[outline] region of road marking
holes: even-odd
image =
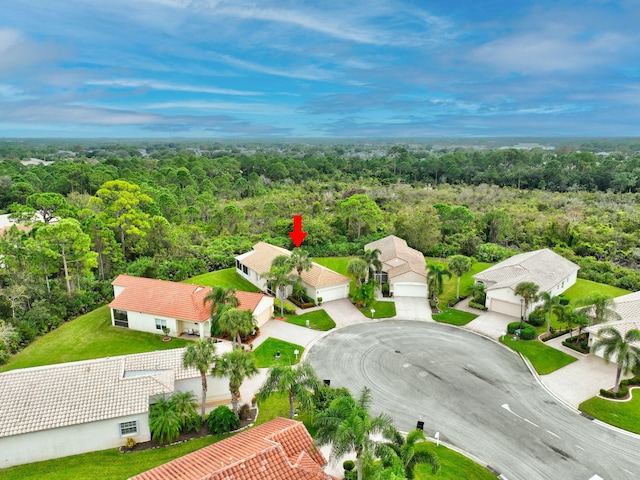
[[[576,445],[575,446],[575,447],[583,451],[584,451],[584,448],[580,447],[582,446]]]
[[[508,404],[504,404],[500,406],[517,417],[526,422],[538,428],[540,428],[540,427],[531,421],[517,414],[511,410]]]
[[[554,433],[548,430],[544,430],[548,433],[554,436],[559,439],[561,438],[561,437]],[[578,448],[582,448],[580,447],[578,446]]]
[[[596,474],[597,475],[592,476],[589,480],[604,480],[603,478]],[[631,473],[630,471],[629,473]]]

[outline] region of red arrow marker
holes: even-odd
[[[302,231],[302,215],[295,215],[293,218],[293,232],[288,232],[292,240],[296,247],[300,247],[307,233]]]

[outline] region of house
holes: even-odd
[[[135,476],[130,480],[222,480],[226,479],[243,480],[336,480],[325,472],[321,469],[327,463],[321,452],[314,446],[312,438],[301,422],[283,418],[277,418],[264,424],[250,429]]]
[[[526,316],[535,307],[536,303],[529,305],[529,312],[523,312],[522,297],[515,295],[515,287],[522,282],[531,282],[539,286],[539,293],[548,292],[553,296],[557,296],[575,284],[579,267],[574,263],[557,254],[548,248],[539,250],[515,255],[473,276],[475,282],[484,285],[486,294],[485,306],[491,311],[519,318],[523,315]]]
[[[112,325],[152,333],[162,333],[164,328],[169,328],[169,335],[175,336],[187,333],[197,334],[202,338],[210,335],[211,319],[209,302],[204,303],[205,298],[212,291],[210,287],[123,275],[119,275],[112,283],[114,290],[114,299],[109,305],[111,313]],[[238,308],[252,311],[259,328],[273,317],[273,298],[261,293],[236,291],[239,302]]]
[[[634,329],[640,330],[640,292],[634,292],[613,299],[615,312],[620,316],[619,320],[607,322],[590,326],[585,329],[589,334],[589,347],[599,338],[599,332],[602,328],[609,327],[615,328],[620,334],[624,338],[628,331]],[[593,354],[603,357],[603,350],[598,350]],[[640,347],[640,344],[634,345]]]
[[[382,264],[382,272],[375,273],[381,284],[388,283],[390,287],[390,292],[395,297],[427,297],[427,273],[424,255],[419,251],[408,246],[404,239],[391,235],[365,245],[365,250],[372,250],[376,249],[380,250],[379,259]]]
[[[160,395],[191,391],[199,401],[201,394],[201,376],[196,369],[182,367],[183,348],[14,370],[0,374],[0,468],[122,446],[128,436],[139,442],[151,440],[148,417],[150,401]],[[228,403],[230,399],[227,386],[227,379],[208,377],[209,386],[206,403]]]
[[[273,260],[278,256],[282,255],[291,256],[291,251],[263,242],[258,242],[252,250],[236,257],[236,270],[238,274],[245,278],[261,290],[274,294],[268,287],[267,282],[263,275],[269,272]],[[320,297],[324,302],[329,301],[348,298],[350,278],[333,271],[312,261],[312,266],[310,270],[301,272],[301,283],[305,288],[308,296],[316,301]],[[289,287],[288,295],[291,293],[291,287]]]

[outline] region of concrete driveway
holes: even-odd
[[[393,319],[405,320],[428,321],[433,321],[429,304],[426,298],[416,297],[394,297],[393,301],[394,301],[396,309],[396,315]]]
[[[333,387],[345,386],[357,394],[366,385],[372,390],[372,413],[386,412],[400,430],[407,431],[415,427],[418,420],[425,421],[425,433],[431,438],[437,430],[442,440],[475,456],[510,480],[555,478],[583,480],[598,478],[635,479],[640,471],[640,437],[611,429],[582,417],[551,396],[542,388],[516,353],[484,337],[447,325],[433,323],[388,320],[365,325],[355,325],[331,332],[316,341],[308,353],[308,359],[322,378],[330,379]]]
[[[515,322],[520,319],[495,312],[485,312],[464,326],[464,328],[488,337],[494,339],[499,339],[501,335],[506,332],[508,323]]]

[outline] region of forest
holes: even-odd
[[[580,277],[632,290],[640,290],[639,194],[640,162],[639,142],[592,141],[553,149],[479,148],[420,144],[364,143],[246,143],[194,142],[0,141],[0,211],[33,227],[28,231],[11,228],[0,237],[0,361],[59,324],[112,299],[110,281],[120,273],[179,281],[201,273],[232,266],[234,257],[261,240],[291,249],[293,215],[303,215],[303,228],[308,234],[302,246],[313,257],[360,255],[365,244],[392,232],[429,257],[447,258],[460,253],[489,263],[519,252],[548,247],[580,265]]]

